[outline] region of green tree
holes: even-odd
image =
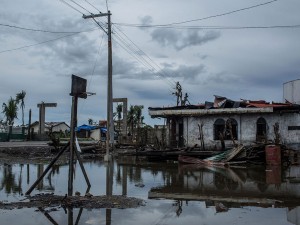
[[[141,124],[142,114],[142,109],[145,107],[142,105],[135,105],[134,107],[135,119],[135,123],[137,127],[138,128],[139,128]]]
[[[3,103],[2,108],[2,113],[5,115],[6,119],[6,124],[9,125],[13,125],[14,123],[14,121],[17,117],[17,113],[18,109],[17,105],[17,101],[11,97],[7,103]]]
[[[14,119],[18,118],[17,117],[17,113],[18,109],[16,100],[11,97],[7,103],[3,103],[2,108],[2,113],[5,115],[6,119],[6,124],[9,125],[10,125],[9,130],[8,136],[8,140],[9,140],[12,132],[12,127],[14,123]]]
[[[20,104],[20,108],[22,109],[22,125],[24,125],[24,112],[25,104],[24,100],[26,95],[26,93],[23,89],[20,93],[17,93],[16,98],[16,99],[17,104]]]
[[[128,113],[127,118],[127,122],[130,127],[131,132],[132,136],[132,140],[134,137],[134,128],[137,128],[139,130],[141,123],[142,119],[143,121],[142,110],[145,107],[142,105],[137,105],[133,106],[131,105],[129,110]]]

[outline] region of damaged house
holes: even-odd
[[[271,103],[264,101],[252,101],[248,100],[234,101],[225,97],[215,96],[214,102],[204,102],[206,104],[155,108],[149,107],[149,115],[153,118],[166,118],[166,145],[173,148],[180,147],[192,147],[196,145],[203,150],[221,150],[225,147],[230,147],[235,143],[239,143],[244,145],[248,145],[259,142],[277,142],[292,148],[297,148],[300,142],[300,105],[291,103]]]

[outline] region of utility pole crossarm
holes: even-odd
[[[81,16],[85,19],[93,18],[98,17],[108,16],[112,14],[110,13],[99,13],[101,14],[97,14],[85,15]]]

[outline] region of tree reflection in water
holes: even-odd
[[[19,185],[16,183],[15,174],[13,174],[12,170],[12,166],[7,164],[5,164],[3,170],[3,174],[2,176],[0,190],[1,190],[5,189],[5,193],[9,194],[12,193],[22,193],[22,190],[21,185]],[[21,175],[20,176],[21,178]]]

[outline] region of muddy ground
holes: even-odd
[[[121,209],[130,208],[135,208],[144,205],[144,201],[140,199],[118,195],[106,196],[94,196],[90,195],[80,196],[59,196],[51,194],[40,194],[33,196],[26,196],[22,201],[16,202],[4,203],[6,202],[0,202],[0,209],[8,210],[26,208],[38,208],[50,210],[50,211],[57,210],[60,208],[84,208],[88,209],[101,208],[117,208]]]
[[[23,164],[30,163],[40,163],[49,162],[58,154],[59,150],[54,148],[55,147],[44,145],[46,146],[4,146],[6,147],[0,146],[0,163],[19,163]],[[99,152],[94,153],[89,153],[81,154],[81,158],[84,160],[93,159],[102,159],[105,153]],[[63,164],[68,162],[69,151],[67,149],[60,157],[56,164]]]

